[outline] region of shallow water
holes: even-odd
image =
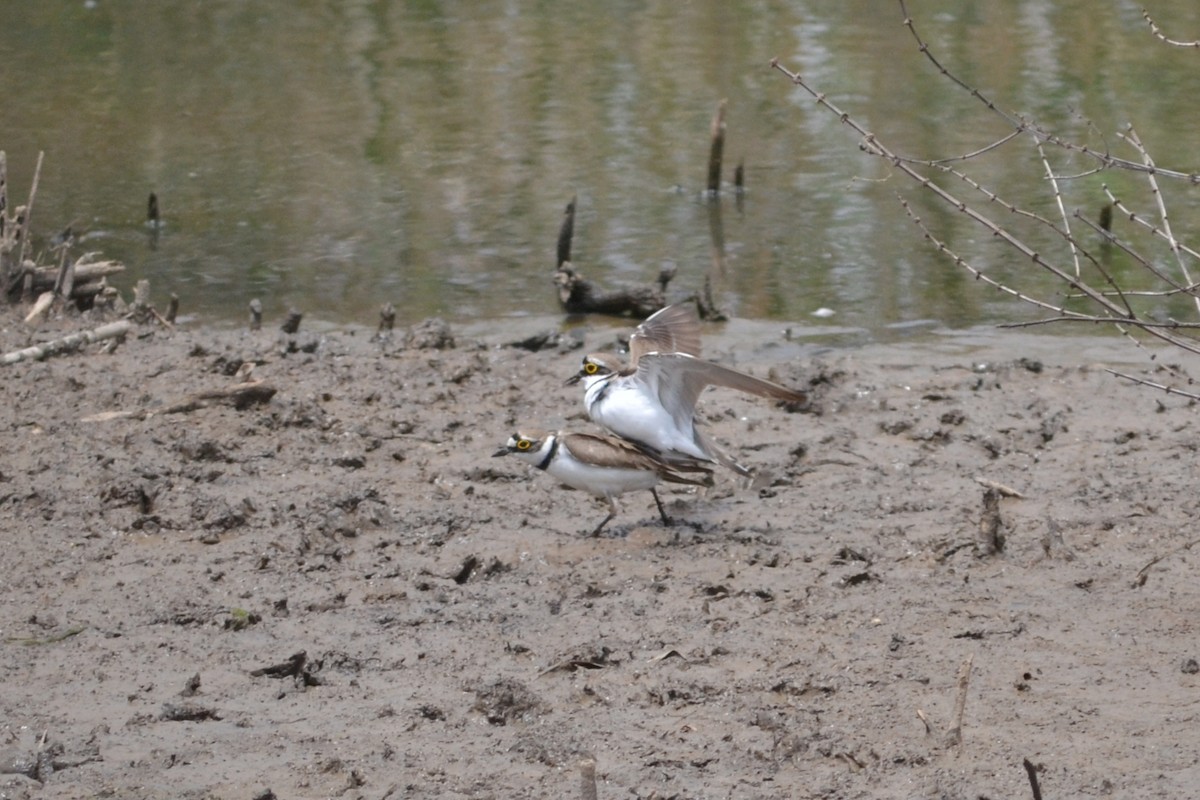
[[[11,203],[25,201],[39,150],[45,152],[33,223],[42,241],[70,224],[85,249],[126,262],[122,289],[146,276],[158,297],[179,293],[185,315],[220,324],[240,322],[250,299],[260,296],[271,318],[294,306],[312,320],[372,325],[382,302],[393,302],[403,323],[438,313],[456,321],[557,313],[550,277],[562,208],[578,195],[574,262],[587,276],[608,285],[652,281],[665,264],[678,267],[673,291],[681,295],[711,284],[718,301],[739,315],[894,340],[911,328],[972,326],[1034,317],[1034,310],[983,286],[926,245],[896,198],[901,192],[949,244],[1008,281],[1054,294],[1054,283],[990,242],[990,236],[859,151],[855,134],[767,65],[776,56],[896,148],[923,157],[966,154],[996,139],[1004,130],[922,58],[894,2],[626,2],[610,4],[304,2],[269,4],[91,1],[14,6],[0,28],[0,92],[5,108],[0,146],[8,155]],[[946,2],[910,8],[942,60],[1003,105],[1081,141],[1125,154],[1114,133],[1131,120],[1163,166],[1196,165],[1193,142],[1177,134],[1200,127],[1195,53],[1160,44],[1133,6],[1101,11],[1084,2]],[[972,164],[991,188],[1055,214],[1034,147],[1016,143]],[[710,119],[720,99],[727,98],[726,190],[716,202],[703,197]],[[1066,204],[1091,214],[1103,204],[1102,183],[1142,193],[1144,180],[1118,173],[1065,182]],[[1200,34],[1200,10],[1184,0],[1164,0],[1154,12],[1177,39]],[[153,234],[144,223],[149,193],[160,198],[165,227]],[[1177,231],[1196,219],[1194,200],[1172,196]],[[735,163],[745,166],[747,192],[739,198],[727,186]],[[1052,235],[1034,230],[1034,244],[1061,245]]]

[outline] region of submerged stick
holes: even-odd
[[[154,228],[160,227],[160,214],[158,200],[156,193],[150,192],[147,205],[147,222]]]
[[[82,331],[60,339],[8,353],[0,357],[0,365],[7,365],[26,360],[40,360],[50,356],[71,352],[87,344],[125,336],[132,328],[132,324],[127,319],[107,324],[90,331]]]
[[[707,189],[710,194],[716,195],[720,193],[721,176],[724,140],[726,127],[725,120],[726,100],[722,99],[719,104],[712,120],[710,131],[711,143],[708,171]]]
[[[563,264],[571,261],[571,252],[577,195],[573,197],[565,208],[557,242],[556,268],[561,268]]]

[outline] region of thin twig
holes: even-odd
[[[1070,221],[1064,206],[1060,189],[1054,172],[1050,165],[1046,155],[1043,142],[1036,140],[1036,146],[1048,179],[1051,183],[1056,204],[1063,222],[1065,237],[1071,252],[1074,266],[1074,274],[1077,279],[1081,277],[1081,273],[1078,248],[1070,230]]]
[[[1185,397],[1194,401],[1200,401],[1200,394],[1194,393],[1156,382],[1134,376],[1105,367],[1105,371],[1117,377],[1127,380],[1136,384],[1163,391],[1168,394]]]
[[[1149,571],[1152,567],[1169,556],[1188,550],[1200,543],[1200,539],[1196,539],[1186,543],[1181,546],[1156,557],[1139,570],[1135,579],[1135,587],[1140,587],[1144,585],[1148,577]]]
[[[1150,27],[1152,33],[1155,37],[1168,44],[1174,46],[1188,48],[1200,48],[1200,41],[1193,41],[1187,42],[1174,40],[1167,37],[1151,17],[1147,9],[1142,10],[1143,17]]]
[[[1186,283],[1190,285],[1193,281],[1182,256],[1180,245],[1171,231],[1167,209],[1154,172],[1155,163],[1143,145],[1135,130],[1130,126],[1127,133],[1123,138],[1136,148],[1142,156],[1143,161],[1150,170],[1146,175],[1153,195],[1158,205],[1162,232],[1175,256]],[[1195,297],[1195,302],[1198,312],[1200,312],[1200,297]]]

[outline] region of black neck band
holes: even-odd
[[[559,445],[559,438],[556,434],[552,440],[550,448],[544,459],[539,464],[535,465],[537,469],[544,471],[546,470],[555,456]]]

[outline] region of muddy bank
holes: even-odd
[[[620,328],[596,321],[518,348],[503,345],[558,330],[557,320],[453,328],[422,325],[381,344],[366,332],[276,333],[142,327],[120,347],[3,367],[5,459],[0,469],[0,637],[0,792],[9,797],[581,797],[580,759],[594,757],[599,797],[1032,797],[1022,760],[1034,763],[1046,797],[1189,797],[1200,783],[1195,742],[1200,677],[1194,553],[1196,440],[1192,405],[1114,380],[1100,364],[1145,361],[1119,341],[998,334],[939,336],[884,346],[822,346],[746,322],[709,329],[705,342],[710,357],[812,392],[812,407],[796,413],[715,389],[702,402],[712,434],[763,475],[752,487],[722,474],[713,490],[661,492],[676,526],[664,528],[648,493],[633,493],[600,539],[583,535],[605,514],[603,505],[491,452],[520,424],[587,429],[577,388],[562,387],[583,351],[611,346]],[[3,353],[101,322],[69,319],[29,332],[12,318],[0,333]],[[246,375],[272,392],[239,406],[223,392]],[[989,484],[1018,491],[984,508]],[[961,742],[952,740],[961,696]]]

